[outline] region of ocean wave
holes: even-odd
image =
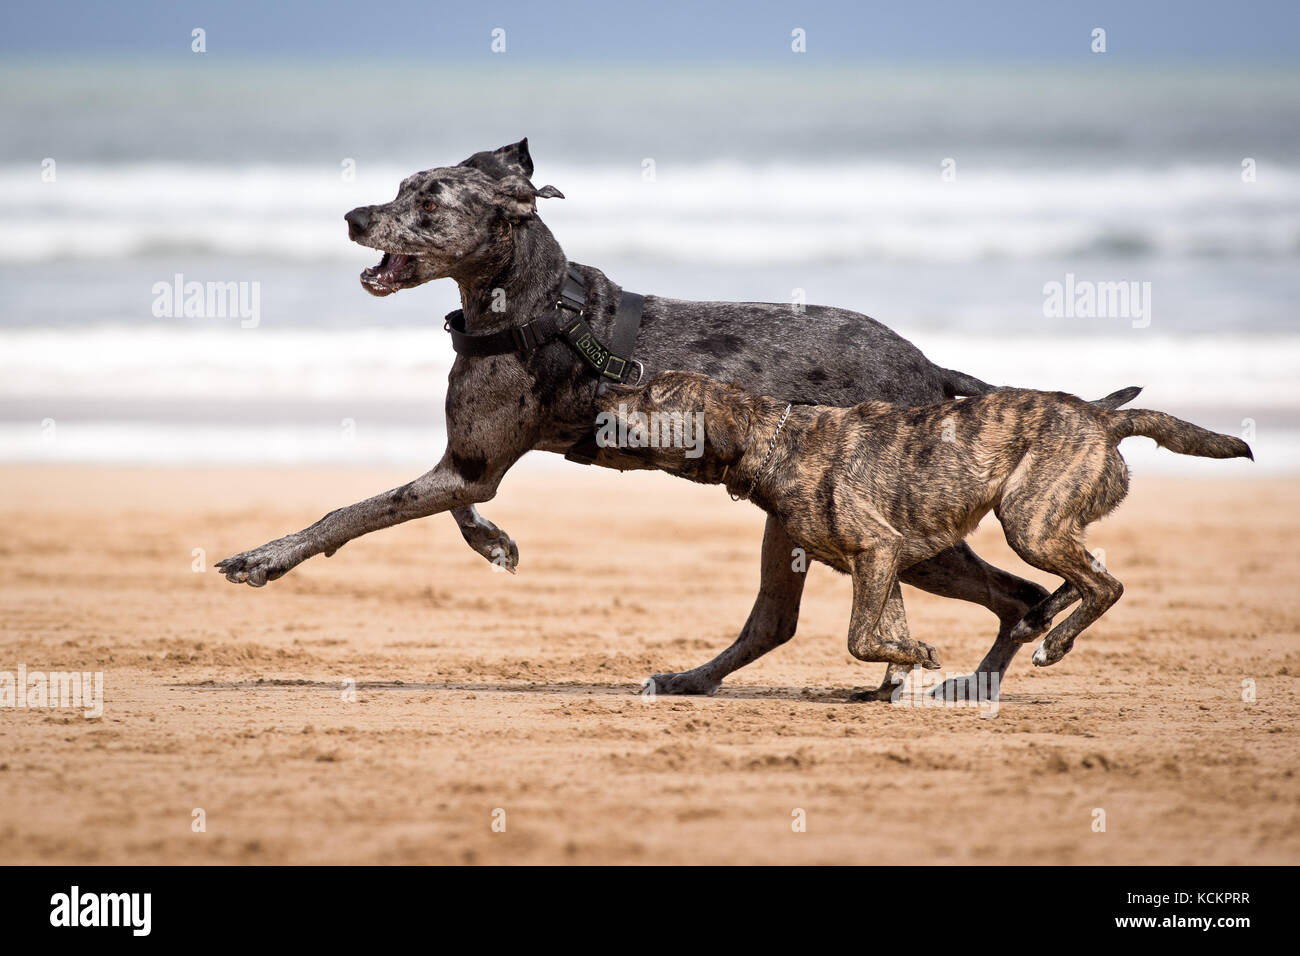
[[[1103,171],[958,167],[955,182],[941,182],[939,164],[930,169],[880,163],[756,165],[714,163],[680,166],[663,163],[647,183],[639,166],[560,166],[539,171],[536,181],[558,185],[569,199],[544,201],[543,214],[572,256],[607,254],[648,261],[743,264],[885,261],[954,263],[1053,257],[1294,257],[1300,254],[1300,168],[1262,166],[1256,182],[1244,183],[1236,167],[1111,168]],[[0,264],[202,256],[253,257],[273,261],[368,261],[369,253],[348,242],[341,214],[356,205],[385,202],[410,169],[361,167],[349,182],[335,169],[298,166],[223,167],[174,164],[78,165],[65,163],[52,183],[41,182],[38,166],[0,167],[0,206],[8,227],[0,237]]]
[[[102,422],[60,422],[55,434],[34,424],[0,421],[0,462],[7,465],[64,464],[255,466],[259,465],[398,466],[409,468],[412,476],[430,468],[446,449],[443,428],[362,422],[344,431],[335,423],[245,425],[237,427],[206,423]],[[1121,450],[1134,475],[1158,474],[1246,481],[1263,475],[1294,474],[1300,470],[1300,429],[1269,429],[1252,442],[1257,460],[1215,461],[1176,455],[1147,441],[1125,441]],[[557,455],[536,452],[527,454],[516,467],[523,470],[580,468]]]
[[[454,356],[445,333],[431,329],[240,329],[220,330],[103,325],[79,330],[21,329],[0,331],[0,398],[39,404],[44,398],[156,401],[159,416],[167,418],[167,402],[176,400],[226,402],[326,401],[354,397],[370,400],[423,402],[441,393]]]
[[[100,326],[82,329],[0,329],[0,463],[81,462],[160,464],[430,464],[446,446],[441,414],[453,354],[446,335],[436,328],[336,329],[215,329]],[[1069,391],[1092,399],[1133,383],[1145,387],[1138,405],[1171,411],[1223,432],[1252,433],[1259,463],[1253,471],[1237,468],[1238,475],[1300,471],[1300,335],[1016,336],[1013,348],[1000,336],[927,331],[912,338],[938,364],[967,371],[993,383]],[[1223,464],[1196,461],[1156,450],[1149,442],[1127,442],[1123,451],[1135,471],[1226,476]]]
[[[148,402],[159,420],[169,418],[169,402],[210,401],[218,411],[222,404],[379,402],[441,405],[453,355],[447,335],[438,328],[294,329],[207,329],[103,325],[79,330],[0,329],[0,401],[34,409],[58,400]],[[1133,334],[1122,336],[1018,335],[1010,346],[1004,336],[945,331],[914,333],[911,338],[936,364],[965,371],[991,383],[1068,391],[1093,398],[1130,384],[1145,386],[1144,400],[1156,406],[1255,410],[1259,414],[1300,412],[1300,335]]]

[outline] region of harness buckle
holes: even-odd
[[[644,365],[637,359],[624,359],[618,356],[610,355],[605,367],[601,370],[600,374],[611,379],[620,384],[640,384],[641,380],[644,375]],[[635,382],[629,383],[625,381],[629,364],[637,366],[638,374]],[[618,363],[616,371],[614,363]]]
[[[532,323],[526,323],[519,326],[513,327],[511,333],[518,350],[527,352],[536,349],[539,343],[535,332],[532,327]]]

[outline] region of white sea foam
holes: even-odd
[[[0,329],[0,400],[57,398],[166,400],[171,399],[340,401],[353,400],[426,402],[442,394],[453,356],[447,334],[433,328],[310,329],[194,329],[151,326],[102,326],[85,329]],[[1066,389],[1090,397],[1133,383],[1146,386],[1148,400],[1202,407],[1256,408],[1269,411],[1300,410],[1300,335],[1133,335],[1121,337],[1019,336],[1011,348],[1003,338],[927,331],[913,337],[936,364],[970,372],[994,384]]]
[[[362,424],[347,438],[334,425],[226,425],[185,423],[76,421],[60,423],[54,440],[47,439],[36,422],[0,422],[0,464],[71,464],[76,463],[150,465],[262,465],[291,466],[325,464],[345,466],[404,465],[419,473],[439,461],[445,448],[445,433],[440,426],[423,427],[388,424]],[[1265,429],[1251,442],[1257,460],[1215,461],[1176,455],[1140,438],[1123,442],[1121,450],[1134,474],[1160,474],[1240,479],[1300,472],[1300,429]],[[538,452],[527,454],[518,467],[527,469],[567,467],[563,457]]]
[[[0,461],[225,462],[431,462],[443,446],[440,416],[452,354],[444,332],[425,328],[349,330],[282,329],[226,330],[122,326],[71,330],[9,329],[0,332]],[[1239,434],[1254,428],[1261,470],[1300,470],[1300,335],[1147,335],[1099,338],[1052,336],[1018,338],[1013,349],[996,339],[938,331],[914,337],[936,363],[970,372],[992,383],[1067,390],[1091,399],[1132,383],[1146,387],[1138,404],[1187,414],[1208,427]],[[1124,446],[1130,461],[1164,471],[1204,470],[1204,465],[1147,448],[1136,440]],[[54,441],[45,432],[46,419],[54,419]]]
[[[752,165],[724,162],[677,166],[666,162],[656,168],[654,182],[643,182],[640,166],[548,166],[537,178],[560,186],[569,199],[543,201],[544,215],[573,251],[653,260],[750,264],[884,260],[948,263],[1090,254],[1225,257],[1294,257],[1300,250],[1300,170],[1270,166],[1249,184],[1232,165],[1077,169],[958,166],[956,182],[941,182],[940,170],[879,163]],[[347,241],[342,214],[355,205],[387,202],[410,169],[362,166],[351,183],[330,168],[281,165],[226,167],[169,163],[79,166],[65,162],[54,183],[42,183],[35,167],[0,166],[0,204],[7,226],[0,235],[0,264],[76,260],[116,260],[181,252],[295,261],[359,261],[369,255]]]
[[[12,329],[0,331],[0,399],[128,399],[158,401],[158,415],[167,418],[166,401],[202,399],[233,402],[295,400],[308,402],[354,398],[376,401],[428,401],[431,396],[441,396],[453,356],[447,334],[431,329],[373,329],[357,330],[191,329],[150,326],[100,326],[87,329]]]

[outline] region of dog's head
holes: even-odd
[[[436,279],[472,274],[476,268],[498,262],[510,240],[514,226],[536,215],[536,198],[564,197],[553,185],[536,189],[530,181],[533,167],[526,139],[500,149],[477,153],[456,166],[435,168],[414,174],[403,181],[394,200],[387,204],[359,207],[346,214],[349,239],[384,253],[378,264],[361,272],[361,286],[373,295],[382,296]]]
[[[724,468],[737,462],[744,453],[753,409],[752,395],[738,385],[725,384],[707,376],[690,372],[666,371],[637,386],[603,385],[596,391],[598,441],[606,447],[611,445],[663,470],[701,481],[719,481]]]

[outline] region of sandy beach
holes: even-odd
[[[523,557],[517,577],[497,572],[464,545],[450,517],[439,516],[366,537],[259,590],[229,584],[210,568],[216,560],[307,524],[328,510],[410,479],[408,471],[7,468],[3,472],[1,671],[103,671],[103,715],[90,720],[72,708],[0,708],[0,862],[9,863],[1300,863],[1300,617],[1297,495],[1290,480],[1206,481],[1135,477],[1131,499],[1089,539],[1128,591],[1060,665],[1036,670],[1022,652],[1009,672],[998,711],[846,703],[847,692],[879,681],[884,666],[854,662],[845,649],[850,582],[822,567],[812,569],[795,641],[733,676],[714,697],[643,699],[636,691],[647,674],[698,665],[728,645],[745,618],[757,585],[762,514],[723,493],[661,476],[563,468],[512,474],[483,512],[516,537]],[[969,671],[991,642],[995,620],[984,610],[904,589],[913,634],[938,646],[947,672]],[[972,541],[984,558],[1055,586],[1014,557],[989,517]],[[613,548],[604,532],[614,519],[622,530]]]

